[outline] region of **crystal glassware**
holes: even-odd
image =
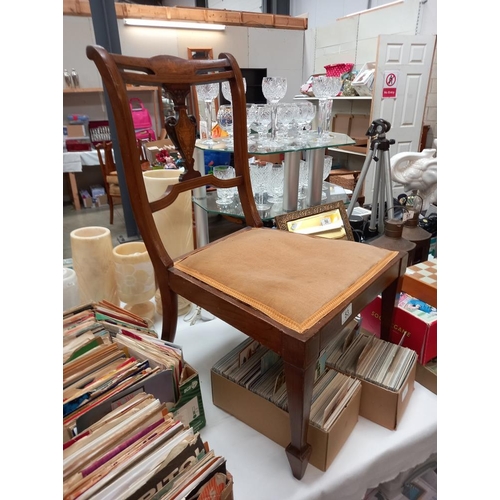
[[[254,104],[254,120],[252,126],[252,128],[258,132],[258,146],[267,146],[267,141],[266,139],[268,131],[271,125],[272,115],[272,110],[270,105],[266,104]]]
[[[216,204],[223,206],[229,206],[233,202],[234,194],[234,188],[216,188],[217,197]],[[234,167],[226,165],[219,166],[213,166],[213,175],[220,179],[229,179],[235,177],[235,172]]]
[[[272,162],[256,161],[254,162],[249,162],[250,175],[252,187],[256,202],[256,208],[259,210],[268,210],[272,205],[265,203],[264,198],[267,186],[269,186],[272,164]]]
[[[277,123],[279,123],[281,128],[283,125],[283,138],[286,143],[288,140],[293,123],[297,116],[297,107],[295,103],[281,103],[277,105]]]
[[[276,104],[285,96],[287,89],[287,80],[285,77],[271,76],[269,77],[263,77],[262,82],[262,91],[264,96],[271,105],[271,140],[276,142],[276,131],[277,121]]]
[[[216,144],[212,137],[212,103],[214,99],[218,96],[219,92],[219,83],[208,83],[210,84],[198,85],[197,84],[196,88],[198,99],[204,101],[205,105],[205,116],[207,124],[207,138],[201,141],[204,145],[212,145]]]
[[[306,140],[308,133],[311,129],[311,123],[314,119],[316,115],[316,108],[312,102],[308,101],[302,101],[297,103],[298,111],[297,121],[299,128],[299,136]]]
[[[281,163],[277,163],[272,165],[270,179],[270,195],[268,199],[274,203],[282,201],[284,190],[284,165]]]
[[[222,94],[224,98],[232,104],[232,98],[231,94],[230,85],[228,81],[224,81],[221,85]],[[247,79],[243,78],[244,91],[246,94],[246,80]]]
[[[319,102],[318,138],[320,138],[329,132],[330,128],[330,123],[332,115],[332,110],[333,98],[337,95],[341,88],[342,82],[340,78],[321,75],[313,78],[312,88],[314,95],[318,98]]]
[[[222,130],[224,130],[228,135],[228,137],[223,139],[223,141],[229,144],[233,144],[233,118],[232,105],[221,105],[218,110],[217,115],[217,121]]]

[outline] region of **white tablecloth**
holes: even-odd
[[[361,500],[367,489],[394,478],[401,472],[420,464],[437,451],[437,396],[417,383],[408,406],[396,431],[391,431],[361,417],[347,441],[327,471],[323,472],[309,464],[302,480],[296,480],[292,475],[284,449],[260,433],[213,405],[211,393],[210,369],[222,356],[246,338],[243,334],[218,319],[208,322],[199,322],[192,326],[185,322],[181,315],[175,342],[183,347],[185,360],[199,372],[207,424],[200,432],[202,437],[216,453],[226,458],[228,470],[234,475],[234,497],[238,500],[310,500],[317,499],[340,500]],[[154,328],[161,335],[160,322]]]
[[[96,149],[91,151],[71,152],[63,152],[63,173],[72,172],[81,172],[84,165],[99,165],[98,155]]]

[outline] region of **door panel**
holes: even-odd
[[[436,35],[379,35],[379,41],[372,104],[372,120],[383,118],[391,124],[391,128],[387,135],[387,139],[393,139],[397,142],[390,147],[389,153],[390,157],[400,152],[419,151],[425,106],[436,39]],[[397,76],[396,98],[383,97],[383,90],[386,85],[385,80],[386,71],[393,71]],[[374,166],[370,166],[366,176],[365,185],[366,203],[372,203]],[[395,196],[402,191],[402,186],[398,184],[392,184]]]

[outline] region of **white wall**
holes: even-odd
[[[303,51],[304,32],[300,30],[286,30],[227,26],[225,31],[220,32],[185,30],[177,30],[126,26],[118,19],[119,34],[122,54],[148,57],[160,54],[169,54],[187,58],[187,48],[212,48],[215,58],[222,52],[229,52],[234,55],[240,67],[266,68],[269,76],[286,76],[288,80],[288,92],[284,99],[290,101],[299,90],[302,83]],[[75,68],[80,75],[81,87],[101,87],[101,81],[94,64],[85,57],[85,46],[96,43],[91,18],[68,16],[63,16],[63,33],[64,37],[63,68]]]

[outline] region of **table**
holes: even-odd
[[[63,152],[63,173],[67,173],[69,178],[71,189],[71,193],[75,210],[80,210],[81,207],[78,189],[75,173],[82,172],[83,166],[100,166],[97,150],[90,150],[92,151],[68,152]]]
[[[73,203],[76,210],[80,210],[81,207],[75,173],[82,172],[83,165],[99,165],[98,155],[96,150],[91,151],[69,152],[63,152],[63,173],[67,173],[69,178]]]
[[[306,202],[307,207],[322,205],[323,181],[323,169],[325,152],[326,148],[335,146],[352,144],[356,142],[346,134],[331,132],[319,140],[316,131],[311,131],[305,143],[300,144],[292,142],[283,145],[278,149],[263,147],[249,139],[248,150],[249,155],[261,156],[279,153],[284,153],[284,181],[283,212],[292,212],[297,210],[298,201],[299,167],[303,152],[309,166],[308,185],[308,192]],[[193,200],[195,201],[194,212],[197,243],[199,247],[209,243],[207,214],[202,207],[206,197],[206,188],[202,187],[193,191]],[[213,150],[225,152],[233,152],[231,146],[219,138],[215,146],[206,146],[201,140],[197,140],[194,155],[196,168],[204,175],[204,164],[203,151],[208,150]]]
[[[429,456],[437,451],[437,396],[417,382],[408,406],[396,431],[391,431],[361,417],[347,441],[327,471],[323,472],[309,464],[301,481],[292,476],[284,448],[212,404],[210,372],[212,366],[225,354],[244,340],[246,336],[217,318],[206,322],[199,321],[191,327],[180,315],[175,343],[182,346],[185,360],[198,371],[199,375],[207,424],[200,432],[201,436],[217,454],[226,457],[228,469],[234,477],[234,497],[239,500],[274,500],[278,499],[297,500],[361,500],[368,489],[395,478],[398,474],[424,462]],[[160,319],[155,325],[155,331],[161,331]]]

